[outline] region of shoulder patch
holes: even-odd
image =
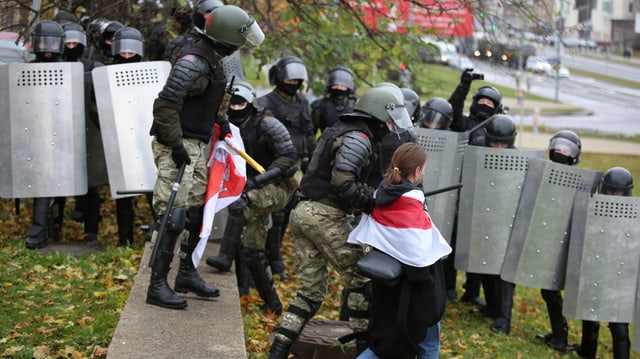
[[[358,131],[359,134],[363,137],[367,139],[368,139],[368,135],[365,133],[361,131]]]

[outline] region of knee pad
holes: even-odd
[[[171,210],[171,214],[169,220],[167,224],[167,230],[177,235],[181,234],[185,227],[186,215],[186,210],[182,207],[176,207]]]

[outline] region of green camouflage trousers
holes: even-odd
[[[266,242],[266,238],[270,223],[270,214],[281,209],[286,205],[291,193],[284,184],[272,183],[263,187],[250,190],[246,194],[250,204],[244,208],[244,216],[246,223],[242,238],[242,243],[244,247],[259,250],[264,250]]]
[[[360,247],[347,244],[347,238],[352,229],[345,212],[339,209],[314,201],[301,201],[291,213],[289,227],[295,239],[295,270],[300,284],[297,291],[300,295],[317,302],[322,302],[327,295],[328,279],[328,263],[340,274],[345,288],[354,289],[362,289],[369,280],[357,272],[356,263],[364,254]],[[348,299],[348,306],[351,311],[364,313],[368,311],[369,299],[360,291],[356,290],[350,292]],[[304,324],[301,317],[287,311],[283,316],[280,326],[294,332],[300,333]],[[353,318],[348,319],[353,332],[362,332],[367,330],[368,324],[368,318]],[[308,304],[297,295],[290,304],[307,310]]]
[[[208,181],[207,154],[206,148],[208,148],[204,142],[194,139],[183,139],[183,143],[192,163],[186,166],[182,180],[175,198],[174,207],[180,207],[189,208],[202,206],[204,203]],[[154,138],[152,142],[152,149],[154,156],[154,161],[158,171],[153,196],[153,205],[154,209],[159,216],[162,216],[166,209],[167,203],[171,193],[172,187],[178,173],[178,169],[171,156],[172,148],[161,144]]]

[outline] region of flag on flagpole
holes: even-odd
[[[210,153],[207,165],[209,168],[209,176],[204,206],[203,221],[198,244],[192,255],[192,259],[195,267],[197,267],[201,259],[211,232],[214,220],[215,214],[228,206],[240,197],[244,189],[246,182],[246,161],[238,154],[224,141],[219,141],[216,131]],[[238,128],[232,124],[230,124],[234,146],[244,151],[244,145]]]

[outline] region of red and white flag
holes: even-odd
[[[203,221],[198,244],[192,255],[192,259],[195,267],[197,267],[201,259],[211,232],[214,220],[215,214],[228,206],[240,197],[244,189],[246,182],[246,161],[238,154],[224,141],[218,140],[217,132],[215,133],[208,161],[209,173],[209,177],[204,206]],[[244,145],[238,128],[231,123],[232,140],[236,148],[244,150]]]
[[[425,267],[434,263],[439,259],[451,253],[452,249],[432,222],[430,217],[423,207],[425,196],[420,190],[412,190],[405,193],[389,204],[384,206],[376,206],[370,215],[363,214],[359,224],[350,234],[348,238],[348,243],[365,245],[369,245],[393,257],[402,263],[416,267]]]

